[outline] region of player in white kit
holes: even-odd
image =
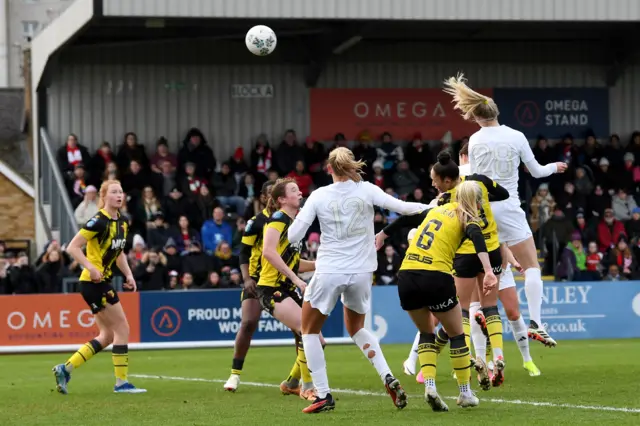
[[[302,240],[311,224],[318,218],[321,229],[321,240],[317,255],[315,273],[304,294],[302,318],[302,336],[307,362],[317,393],[317,399],[302,412],[313,413],[331,410],[336,407],[328,383],[326,364],[319,336],[323,324],[340,296],[344,307],[346,328],[354,342],[376,369],[396,407],[405,408],[407,397],[398,380],[393,376],[382,352],[377,338],[364,328],[365,316],[370,309],[371,289],[374,272],[377,268],[377,257],[373,223],[375,206],[404,214],[416,214],[425,210],[428,206],[418,203],[403,202],[389,195],[373,184],[361,181],[360,170],[365,164],[354,160],[353,154],[349,149],[341,147],[333,150],[329,156],[327,169],[333,178],[333,184],[315,190],[310,196],[288,231],[289,241],[294,244]]]
[[[520,198],[518,194],[518,169],[521,162],[525,164],[530,174],[536,178],[546,177],[554,173],[563,173],[568,166],[560,161],[542,166],[536,161],[528,141],[524,134],[509,127],[498,123],[499,110],[493,99],[474,91],[467,86],[463,74],[446,79],[444,91],[453,96],[454,107],[461,111],[463,117],[467,120],[476,122],[481,128],[469,138],[469,159],[471,172],[486,175],[509,191],[510,198],[504,201],[492,203],[491,207],[498,226],[500,242],[507,245],[524,270],[525,280],[525,292],[527,297],[530,319],[528,336],[550,347],[556,346],[556,342],[546,331],[541,319],[543,284],[534,240],[524,212],[520,206]]]

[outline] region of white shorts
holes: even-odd
[[[498,228],[499,239],[500,243],[505,243],[509,246],[513,246],[530,238],[532,234],[529,224],[527,221],[525,213],[520,206],[517,200],[507,199],[509,200],[491,203],[491,209]]]
[[[499,279],[499,291],[500,291],[517,286],[516,285],[515,281],[511,267],[512,268],[511,264],[507,264],[507,267],[503,271]]]
[[[333,310],[337,302],[339,296],[341,296],[342,303],[349,309],[363,315],[369,311],[371,300],[371,289],[373,281],[373,272],[368,273],[347,274],[329,273],[315,273],[304,293],[304,301],[310,303],[313,308],[318,309],[323,315],[329,315]]]

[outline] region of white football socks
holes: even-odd
[[[471,338],[473,345],[474,353],[476,357],[482,359],[486,364],[486,347],[487,349],[486,337],[482,331],[481,327],[475,320],[475,315],[481,308],[480,302],[472,302],[469,309],[470,317],[471,334]]]
[[[407,360],[411,367],[415,369],[418,359],[418,347],[420,339],[420,332],[417,332]]]
[[[305,355],[307,360],[307,365],[311,374],[317,393],[318,398],[325,398],[330,391],[326,367],[326,363],[324,355],[324,351],[321,344],[319,334],[303,334],[302,337]]]
[[[386,376],[391,374],[391,371],[383,354],[379,344],[378,340],[374,335],[364,328],[361,328],[356,334],[352,336],[352,339],[362,352],[366,358],[370,361],[378,373],[383,383],[385,383]]]
[[[512,328],[512,332],[522,356],[524,362],[528,362],[532,360],[529,349],[529,345],[528,332],[527,327],[521,314],[518,320],[513,321],[509,321]]]
[[[540,268],[530,268],[525,271],[525,291],[527,299],[530,319],[534,321],[539,327],[543,327],[541,317],[541,313],[543,289],[543,285]]]

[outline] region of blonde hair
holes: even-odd
[[[99,196],[98,207],[99,209],[103,209],[105,206],[105,198],[107,194],[109,186],[113,184],[120,185],[121,187],[121,185],[120,181],[116,180],[105,180],[101,185],[99,192]]]
[[[465,120],[474,121],[491,121],[497,119],[499,114],[499,110],[493,99],[477,92],[468,87],[463,74],[459,73],[457,76],[448,78],[444,82],[445,87],[444,92],[453,96],[453,101],[455,104],[454,109],[461,111],[461,114]]]
[[[478,184],[472,181],[465,181],[456,186],[456,201],[458,205],[456,209],[459,220],[464,230],[470,222],[481,222],[480,213],[478,208],[478,204],[482,199],[482,193]]]
[[[286,196],[286,188],[288,184],[292,183],[296,183],[295,179],[291,178],[282,178],[277,180],[276,180],[271,189],[271,194],[268,199],[266,208],[270,216],[276,211],[281,208],[278,198]]]
[[[343,147],[340,147],[333,150],[329,155],[328,162],[336,176],[347,178],[355,182],[360,182],[362,178],[361,174],[362,170],[366,163],[362,161],[356,161],[353,152],[347,148]]]

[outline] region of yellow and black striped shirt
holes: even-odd
[[[105,280],[109,279],[112,275],[112,267],[117,258],[125,247],[128,230],[128,222],[119,215],[116,219],[112,219],[103,208],[98,213],[85,224],[79,232],[87,241],[86,255],[90,263],[98,269],[102,273]],[[89,271],[85,268],[80,277],[80,281],[91,281]]]
[[[265,209],[252,218],[247,222],[241,242],[243,246],[241,256],[241,264],[249,264],[249,275],[257,282],[260,276],[262,261],[263,233],[265,225],[269,219],[268,211]],[[247,252],[248,256],[243,254]]]
[[[292,271],[297,274],[300,260],[300,252],[299,248],[300,244],[293,245],[289,242],[287,233],[293,219],[287,215],[283,210],[274,212],[264,228],[264,233],[270,228],[276,229],[280,234],[280,238],[277,244],[276,250],[283,260]],[[265,259],[263,253],[261,261],[261,265],[262,269],[258,283],[259,286],[278,287],[284,285],[293,285],[287,277],[281,273]]]

